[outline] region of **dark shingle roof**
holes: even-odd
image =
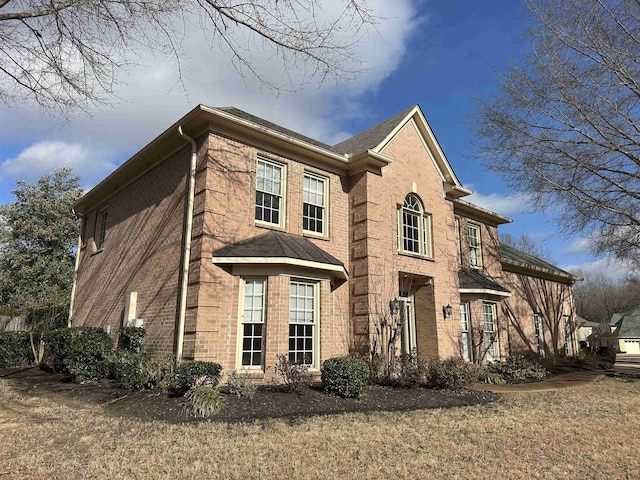
[[[627,310],[621,314],[613,314],[611,325],[618,326],[617,334],[619,338],[640,338],[640,305],[635,307],[634,307]],[[614,318],[618,318],[614,323]]]
[[[510,291],[504,287],[481,274],[479,271],[470,269],[463,269],[458,272],[459,282],[461,289],[476,289],[489,290],[506,293],[510,293]]]
[[[405,110],[371,128],[344,141],[332,147],[335,152],[343,154],[356,154],[370,149],[375,147],[383,141],[399,123],[416,106],[413,106]]]
[[[224,112],[239,118],[273,130],[291,137],[328,150],[332,150],[331,146],[278,125],[234,107],[216,107],[216,109]]]
[[[575,278],[573,275],[543,260],[529,254],[523,252],[503,243],[500,243],[500,254],[502,262],[519,265],[545,271],[556,275]]]
[[[289,258],[333,265],[344,266],[342,262],[331,255],[304,237],[281,232],[271,231],[264,234],[241,241],[224,247],[214,252],[212,257],[240,257],[271,258]]]

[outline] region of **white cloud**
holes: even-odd
[[[608,258],[602,258],[581,263],[565,265],[560,267],[564,270],[573,273],[581,272],[583,275],[598,274],[602,274],[614,280],[624,278],[627,274],[631,273],[630,267],[626,264],[617,260]]]
[[[531,195],[523,193],[518,193],[510,195],[504,195],[493,193],[486,195],[475,192],[473,194],[462,199],[482,207],[504,215],[511,215],[525,212],[531,205]]]
[[[578,239],[577,239],[571,243],[563,249],[562,253],[567,255],[576,254],[584,254],[590,252],[593,245],[593,237],[583,237]]]
[[[198,103],[214,106],[232,105],[317,139],[333,143],[346,137],[339,127],[342,119],[369,115],[368,106],[361,101],[362,95],[376,88],[399,66],[411,36],[424,17],[419,18],[412,2],[404,0],[391,3],[381,0],[369,0],[368,5],[383,19],[354,50],[364,61],[366,70],[352,81],[310,86],[297,93],[282,93],[277,98],[263,89],[259,80],[249,75],[242,80],[232,65],[230,58],[196,21],[188,29],[191,35],[175,41],[182,49],[181,68],[187,96],[177,80],[177,71],[174,58],[155,55],[149,51],[137,51],[134,59],[139,65],[131,68],[119,78],[122,82],[116,95],[123,100],[114,107],[92,111],[92,117],[74,120],[62,126],[59,119],[43,117],[37,109],[24,106],[16,109],[0,106],[3,128],[0,134],[0,144],[4,141],[34,142],[46,139],[97,146],[123,161],[151,140]],[[261,46],[255,50],[252,64],[266,79],[279,80],[285,78],[282,70],[277,68],[270,52]],[[322,2],[323,9],[331,12],[342,1]],[[290,71],[294,81],[303,73]],[[399,104],[398,110],[407,107]]]
[[[83,182],[91,182],[98,179],[115,168],[114,164],[103,159],[92,150],[82,145],[56,141],[42,141],[31,145],[20,152],[15,158],[7,159],[0,164],[0,180],[13,180],[18,179],[33,182],[43,175],[50,173],[61,167],[70,167],[74,173],[80,176]]]

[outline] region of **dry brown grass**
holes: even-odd
[[[408,412],[336,415],[295,421],[275,420],[250,424],[207,423],[175,425],[110,417],[98,408],[70,408],[42,398],[33,398],[15,393],[7,384],[0,381],[0,478],[56,479],[79,478],[115,479],[126,478],[211,478],[234,479],[267,478],[397,478],[521,479],[538,478],[561,479],[640,479],[640,438],[640,381],[604,378],[584,386],[558,391],[506,395],[503,402],[484,406]]]

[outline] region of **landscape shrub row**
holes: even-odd
[[[33,360],[29,336],[28,332],[2,332],[0,335],[0,368],[4,368],[24,366],[30,364]]]

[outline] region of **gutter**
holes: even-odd
[[[188,283],[190,260],[191,242],[193,219],[193,210],[195,191],[195,180],[197,161],[197,144],[195,140],[184,133],[182,125],[179,125],[177,130],[180,136],[191,143],[192,151],[188,178],[187,199],[187,212],[186,225],[183,244],[183,260],[181,280],[180,302],[179,303],[178,333],[176,348],[176,361],[181,362],[183,355],[183,348],[185,324]]]
[[[77,283],[77,279],[79,267],[80,259],[80,254],[82,246],[82,232],[83,224],[82,215],[80,215],[72,208],[72,212],[76,217],[81,219],[80,232],[78,236],[77,251],[76,250],[74,269],[72,287],[70,298],[68,318],[67,326],[71,329],[71,321],[73,313],[74,303]]]

